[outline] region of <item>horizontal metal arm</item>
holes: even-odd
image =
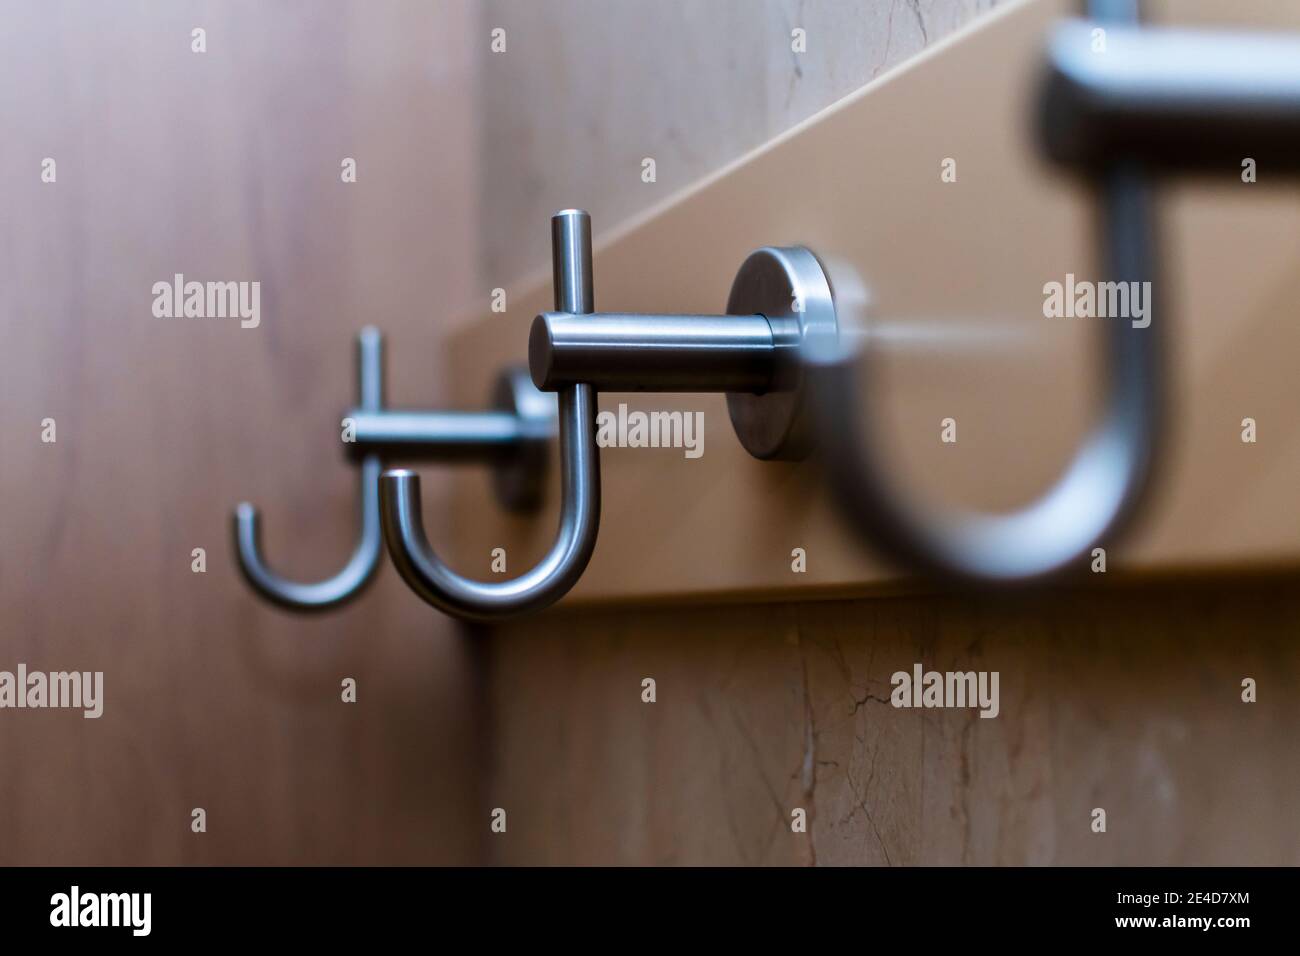
[[[352,409],[345,414],[354,425],[354,440],[344,443],[350,457],[359,458],[372,454],[407,460],[446,462],[470,461],[485,462],[508,457],[517,453],[523,441],[546,440],[546,433],[540,436],[517,414],[507,411],[425,411]]]
[[[1300,36],[1162,28],[1092,20],[1069,20],[1054,26],[1047,49],[1047,75],[1041,91],[1038,117],[1042,144],[1048,156],[1059,162],[1098,168],[1125,158],[1139,158],[1151,169],[1238,174],[1244,159],[1253,158],[1262,172],[1300,170]]]
[[[765,392],[772,386],[776,371],[777,341],[769,321],[761,315],[687,315],[600,313],[581,315],[552,311],[535,317],[529,336],[529,364],[535,386],[547,392],[578,383],[589,383],[599,391],[714,392]]]

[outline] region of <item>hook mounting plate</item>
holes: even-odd
[[[744,448],[758,459],[799,460],[808,456],[813,446],[813,426],[810,418],[808,388],[799,353],[810,337],[837,335],[836,313],[830,283],[817,257],[804,247],[766,247],[749,254],[736,276],[728,299],[727,314],[734,315],[762,314],[770,323],[776,348],[776,366],[772,389],[760,394],[728,392],[727,401],[733,427]]]

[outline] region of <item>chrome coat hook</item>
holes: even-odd
[[[1129,516],[1145,486],[1153,454],[1162,392],[1158,321],[1143,329],[1116,319],[1105,332],[1108,382],[1104,415],[1055,486],[1026,508],[1009,514],[978,514],[915,501],[891,480],[859,406],[858,366],[862,352],[870,363],[870,335],[854,343],[817,340],[806,351],[828,481],[844,512],[866,539],[901,561],[938,573],[987,582],[1023,581],[1062,569],[1106,537]],[[1150,194],[1142,174],[1128,166],[1109,171],[1103,189],[1105,271],[1115,281],[1148,281],[1154,272]]]
[[[539,314],[531,325],[528,361],[534,382],[541,390],[561,389],[582,381],[601,391],[634,391],[726,393],[733,427],[744,448],[759,459],[801,459],[810,452],[813,440],[800,352],[808,340],[836,334],[836,314],[828,280],[817,258],[803,247],[764,247],[748,255],[734,279],[725,315],[669,315],[633,313],[600,313],[578,316],[561,311]]]
[[[588,384],[572,384],[558,392],[562,508],[558,532],[552,548],[533,569],[508,581],[482,582],[466,578],[447,568],[430,546],[422,523],[419,475],[406,469],[386,471],[380,481],[383,533],[396,568],[410,587],[429,604],[449,614],[466,619],[482,620],[544,608],[567,593],[588,565],[596,543],[600,511],[600,477],[595,425],[596,391]],[[574,314],[591,313],[593,305],[589,219],[586,214],[570,210],[554,216],[552,222],[555,307]]]
[[[250,585],[270,601],[293,610],[318,610],[338,605],[358,595],[372,579],[382,551],[379,486],[383,460],[393,458],[454,462],[483,462],[493,464],[497,497],[508,510],[527,511],[539,506],[544,482],[547,444],[555,431],[555,399],[536,390],[523,369],[508,369],[498,378],[493,395],[493,410],[474,412],[394,410],[384,408],[383,336],[375,328],[366,328],[357,337],[359,403],[345,414],[353,440],[343,444],[349,457],[359,465],[361,537],[344,569],[322,582],[306,583],[285,579],[269,568],[262,555],[259,513],[251,503],[240,503],[234,513],[235,548],[239,568]]]
[[[830,483],[846,515],[866,538],[904,562],[940,573],[985,582],[1018,582],[1060,571],[1114,531],[1130,516],[1148,480],[1163,392],[1158,320],[1142,327],[1116,319],[1105,332],[1107,385],[1105,413],[1058,482],[1035,502],[1017,512],[996,515],[967,512],[914,502],[889,479],[860,412],[857,379],[858,352],[870,353],[869,334],[857,344],[815,342],[807,357],[815,379],[814,391]],[[1121,158],[1098,169],[1095,183],[1101,204],[1101,261],[1111,281],[1151,281],[1155,274],[1152,199],[1145,171],[1135,163]],[[1132,0],[1095,0],[1094,13],[1118,24],[1137,15]]]
[[[433,606],[460,617],[482,620],[542,608],[566,594],[582,573],[595,546],[599,514],[600,479],[595,436],[598,391],[726,392],[734,429],[745,448],[758,458],[799,458],[808,452],[811,437],[800,346],[809,335],[835,332],[835,315],[829,284],[816,258],[804,248],[762,248],[746,258],[733,284],[726,315],[665,315],[594,312],[589,216],[580,210],[565,210],[552,218],[555,311],[536,316],[529,334],[529,361],[533,382],[541,390],[559,392],[563,506],[559,533],[552,549],[537,567],[515,580],[493,583],[467,580],[446,567],[431,550],[419,517],[419,478],[410,471],[386,471],[380,483],[384,535],[396,566],[409,585]]]
[[[1091,175],[1101,208],[1101,266],[1112,282],[1152,282],[1157,272],[1151,174],[1156,171],[1217,171],[1237,176],[1242,156],[1266,156],[1274,168],[1293,173],[1300,163],[1300,38],[1139,28],[1136,0],[1093,0],[1085,5],[1093,21],[1061,23],[1052,34],[1039,111],[1039,138],[1048,156]],[[1076,560],[1126,522],[1148,482],[1163,405],[1162,324],[1157,316],[1144,327],[1113,320],[1106,331],[1107,395],[1103,417],[1057,484],[1035,503],[1016,513],[994,516],[921,508],[889,482],[859,419],[854,347],[814,343],[809,359],[831,482],[848,516],[865,536],[901,559],[937,571],[982,581],[1019,581],[1055,572]],[[1104,56],[1093,47],[1098,33],[1104,35]]]

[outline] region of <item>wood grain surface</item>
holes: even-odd
[[[0,711],[0,864],[289,863],[466,862],[479,858],[477,745],[471,653],[448,622],[414,599],[386,564],[371,592],[339,612],[303,618],[267,606],[236,575],[230,539],[230,510],[243,499],[263,507],[268,558],[284,573],[311,579],[333,573],[345,561],[355,538],[356,481],[339,448],[339,415],[354,399],[353,334],[369,322],[388,333],[391,401],[433,407],[445,400],[437,357],[440,322],[474,289],[474,174],[471,75],[463,7],[335,4],[331,15],[304,18],[291,5],[8,4],[0,69],[0,174],[5,196],[0,255],[0,669],[104,671],[104,716],[94,721],[66,711]],[[180,272],[195,280],[261,281],[261,325],[252,330],[231,319],[154,319],[151,284]],[[191,28],[207,28],[207,53],[191,53]],[[358,680],[357,704],[340,701],[343,677]],[[206,548],[207,573],[191,573],[191,549]],[[191,809],[207,810],[208,832],[191,833]],[[358,182],[343,184],[340,162],[357,158]],[[56,419],[57,442],[40,442],[42,419]],[[41,183],[41,160],[55,158],[57,182]]]

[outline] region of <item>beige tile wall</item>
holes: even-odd
[[[587,208],[604,229],[644,211],[809,116],[1004,0],[608,0],[488,0],[478,9],[485,48],[492,28],[506,30],[506,51],[480,58],[483,265],[492,285],[503,285],[547,263],[547,219],[554,210],[574,206]],[[657,182],[642,183],[642,160],[655,158]],[[792,52],[791,30],[806,30],[806,53]]]

